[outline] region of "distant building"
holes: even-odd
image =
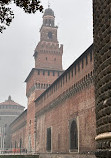
[[[4,101],[6,102],[0,103],[0,151],[6,150],[5,149],[10,147],[9,136],[9,130],[8,128],[11,123],[24,111],[24,107],[17,103],[12,100],[11,99],[11,95],[10,97],[9,95],[8,100]]]

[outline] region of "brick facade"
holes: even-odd
[[[24,127],[26,132],[25,137],[26,144],[24,147],[29,152],[44,153],[48,153],[83,154],[89,155],[94,154],[90,157],[94,157],[95,145],[96,128],[95,117],[95,95],[94,90],[95,90],[93,81],[94,79],[93,73],[94,73],[93,45],[90,46],[70,67],[65,71],[62,70],[62,63],[63,45],[59,46],[57,38],[57,28],[54,23],[55,16],[53,11],[49,8],[45,10],[43,18],[43,24],[40,30],[40,41],[37,46],[34,53],[35,63],[35,68],[32,69],[29,75],[26,80],[26,94],[28,101],[27,115],[25,115],[26,123]],[[18,133],[24,129],[22,128],[12,133],[13,141],[18,139],[14,136]],[[22,118],[21,115],[16,125],[18,126],[19,122],[20,122]]]
[[[11,148],[16,149],[16,148],[19,149],[17,148],[21,149],[19,148],[24,149],[26,149],[26,130],[27,116],[27,110],[25,110],[18,118],[14,120],[12,124],[10,125],[11,133]]]
[[[69,153],[71,152],[70,147],[70,122],[74,119],[75,119],[77,123],[78,133],[78,148],[75,152],[84,153],[91,153],[95,151],[95,137],[96,133],[95,128],[95,97],[94,93],[93,74],[93,60],[92,45],[90,48],[83,53],[81,57],[76,60],[54,83],[36,99],[35,103],[36,117],[36,152],[43,153],[47,152],[46,148],[47,132],[46,132],[49,127],[51,128],[51,138],[52,142],[51,147],[51,151],[49,152],[55,153],[59,152],[60,153]],[[90,142],[90,147],[89,145]]]

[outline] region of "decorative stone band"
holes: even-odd
[[[111,132],[108,132],[100,134],[99,135],[95,137],[96,142],[98,140],[105,139],[109,139],[110,138],[111,140]]]
[[[79,92],[83,90],[83,89],[88,87],[89,85],[93,84],[94,77],[92,76],[89,77],[84,81],[81,83],[79,83],[75,84],[60,95],[51,102],[44,107],[39,111],[36,112],[36,117],[40,116],[41,115],[50,110],[59,105],[67,99],[75,95]],[[41,102],[39,101],[35,103],[37,104],[35,105],[41,105]]]

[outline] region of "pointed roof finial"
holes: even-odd
[[[9,94],[8,100],[10,101],[11,100],[11,96]]]
[[[50,8],[50,2],[48,0],[48,8]]]

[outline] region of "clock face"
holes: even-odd
[[[48,32],[48,35],[49,39],[52,39],[52,32]]]

